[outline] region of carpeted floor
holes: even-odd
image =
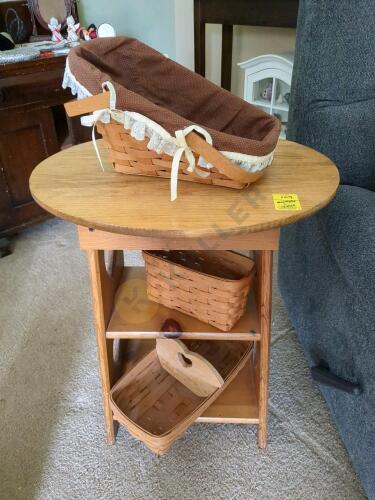
[[[211,499],[361,499],[363,493],[321,396],[309,377],[301,350],[274,286],[273,333],[271,367],[269,443],[266,451],[257,450],[255,429],[250,426],[227,426],[196,424],[177,442],[166,456],[158,458],[121,429],[114,447],[105,444],[95,344],[85,254],[79,251],[73,226],[61,221],[52,221],[25,232],[18,238],[13,255],[0,260],[0,423],[0,498],[5,500],[22,499]],[[128,259],[137,260],[137,255],[131,254]]]

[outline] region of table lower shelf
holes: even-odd
[[[249,424],[259,424],[259,411],[255,378],[255,369],[251,356],[249,361],[237,376],[223,392],[202,415],[195,422],[202,423]],[[127,372],[143,357],[155,347],[155,340],[137,340],[127,340],[125,346],[125,355],[123,373]]]
[[[255,371],[251,361],[249,362],[225,390],[212,404],[196,422],[209,423],[244,424],[259,424],[259,414],[255,383]]]

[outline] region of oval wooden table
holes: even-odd
[[[253,359],[198,421],[205,422],[243,423],[258,425],[258,445],[263,448],[266,444],[272,281],[272,256],[278,245],[280,227],[310,216],[326,205],[334,197],[339,181],[338,171],[330,160],[309,148],[287,141],[280,140],[273,163],[259,181],[242,191],[179,181],[178,200],[169,202],[169,179],[122,175],[113,171],[104,149],[100,146],[106,172],[101,170],[91,142],[65,150],[43,161],[31,174],[30,187],[34,199],[49,212],[77,225],[81,248],[88,253],[93,299],[107,438],[110,443],[114,442],[117,428],[109,403],[110,390],[122,372],[130,369],[138,359],[153,347],[163,321],[170,316],[180,323],[184,332],[180,338],[227,339],[255,342],[256,347]],[[144,268],[124,267],[122,249],[182,249],[253,250],[257,266],[257,278],[245,315],[228,334],[183,314],[147,300]],[[120,346],[115,357],[114,342]],[[109,251],[109,258],[105,259],[105,251]]]

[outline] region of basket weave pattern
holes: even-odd
[[[108,124],[97,122],[97,130],[103,137],[104,142],[109,152],[109,156],[115,170],[125,174],[169,178],[171,177],[172,157],[162,153],[160,154],[146,147],[150,139],[138,140],[132,137],[129,129],[124,129],[123,125],[113,120]],[[248,174],[248,182],[242,182],[236,181],[219,172],[219,170],[213,166],[209,171],[203,167],[196,167],[204,172],[211,172],[208,177],[200,177],[196,173],[187,171],[188,163],[184,156],[180,162],[178,179],[181,180],[204,184],[221,186],[238,189],[246,187],[249,183],[258,179],[263,172]],[[194,151],[194,155],[197,163],[200,155],[204,156],[202,151]]]
[[[136,438],[141,440],[153,451],[158,454],[163,454],[210,405],[217,398],[244,366],[250,355],[253,343],[222,341],[191,341],[186,343],[189,349],[202,355],[217,369],[224,380],[224,385],[207,398],[197,396],[162,368],[155,349],[145,357],[129,372],[124,375],[111,390],[110,403],[114,416]]]
[[[230,331],[245,312],[249,290],[254,274],[254,263],[251,259],[228,251],[178,252],[167,253],[155,252],[143,252],[147,273],[147,290],[148,298],[167,307],[181,311],[223,331]],[[190,260],[194,259],[198,262],[200,270],[192,269],[167,259],[172,254],[187,255]],[[227,273],[235,272],[235,279],[215,276],[206,271],[215,268],[225,269]]]

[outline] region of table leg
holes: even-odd
[[[256,372],[258,397],[259,413],[258,444],[260,448],[265,448],[267,443],[267,424],[268,402],[269,368],[270,346],[271,322],[272,292],[272,274],[273,252],[266,249],[266,251],[259,251],[255,252],[257,264],[257,298],[261,340],[257,343],[256,360]]]
[[[123,265],[123,252],[111,252],[109,267],[110,268],[107,272],[104,255],[104,251],[98,250],[88,250],[89,269],[91,280],[92,295],[94,312],[97,344],[104,412],[106,436],[109,444],[114,444],[117,431],[117,423],[114,421],[112,411],[109,404],[109,399],[110,389],[116,380],[118,375],[114,361],[113,348],[113,340],[106,338],[106,331],[112,312],[114,298],[117,288],[120,275]]]

